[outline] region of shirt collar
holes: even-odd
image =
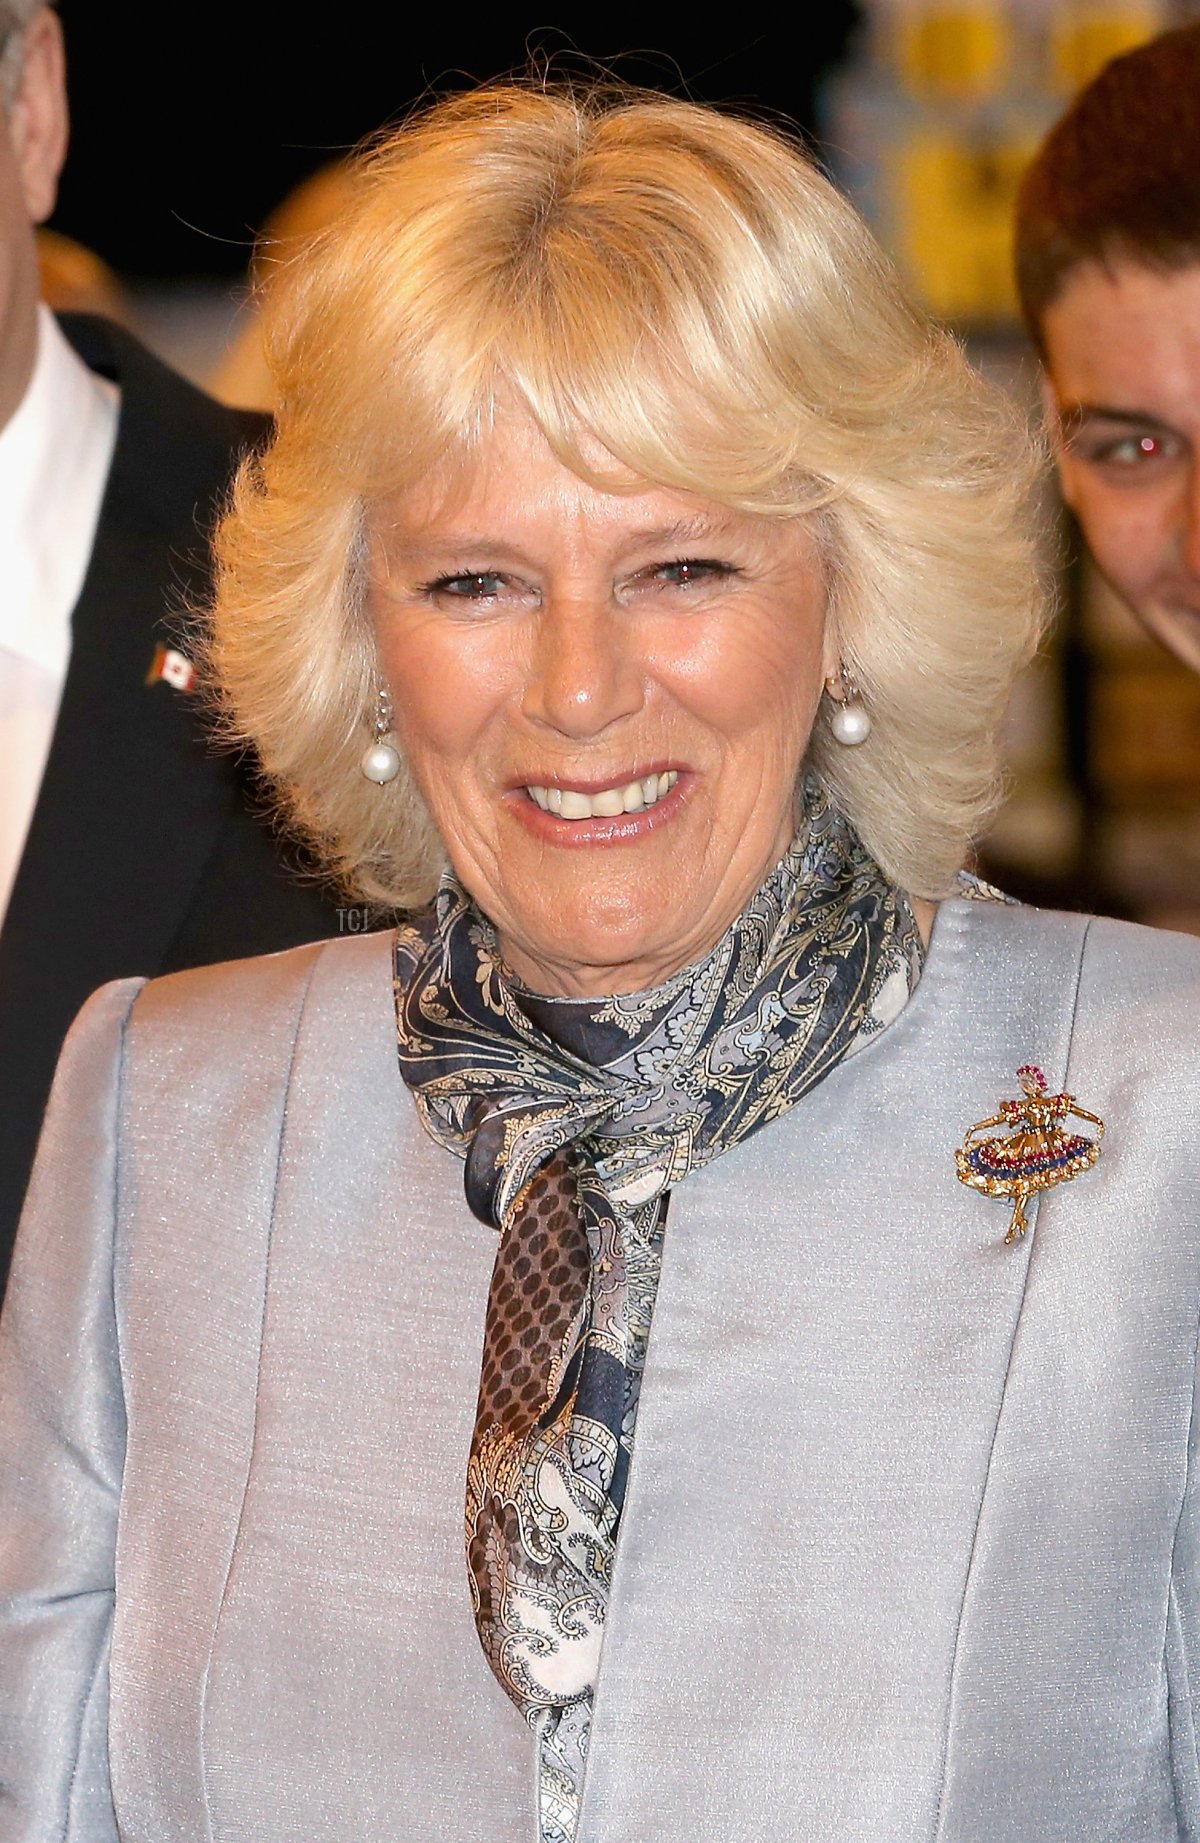
[[[40,306],[36,363],[25,395],[0,434],[0,645],[61,678],[65,671],[71,644],[70,618],[86,573],[116,436],[119,396],[115,386],[91,373],[71,348],[50,311]]]

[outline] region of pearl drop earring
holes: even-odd
[[[843,666],[838,677],[843,696],[834,699],[835,708],[830,721],[830,727],[835,740],[847,747],[857,746],[866,740],[872,730],[872,720],[852,677]]]
[[[360,769],[365,778],[378,785],[386,785],[396,778],[400,771],[401,757],[389,738],[392,727],[392,710],[389,694],[381,683],[377,692],[373,739],[364,752],[360,762]]]

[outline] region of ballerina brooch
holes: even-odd
[[[955,1154],[957,1175],[963,1183],[992,1197],[1012,1198],[1012,1216],[1005,1242],[1010,1245],[1029,1228],[1025,1207],[1028,1197],[1084,1173],[1098,1161],[1105,1123],[1079,1105],[1070,1093],[1047,1094],[1047,1077],[1036,1065],[1026,1064],[1016,1071],[1022,1094],[1020,1098],[1001,1101],[999,1113],[972,1126]],[[1064,1124],[1071,1114],[1099,1129],[1094,1138],[1067,1131]],[[1011,1129],[1007,1135],[976,1139],[976,1135],[998,1125]]]

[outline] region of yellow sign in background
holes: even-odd
[[[1016,189],[1036,144],[1030,139],[973,139],[952,129],[918,128],[898,151],[893,178],[900,261],[925,302],[940,318],[993,320],[1012,316],[1016,310],[1012,255],[1012,223]]]

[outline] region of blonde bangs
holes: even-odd
[[[812,460],[824,426],[812,387],[809,408],[797,398],[796,379],[826,363],[820,350],[783,352],[801,322],[747,210],[754,197],[736,166],[721,174],[729,195],[706,193],[712,161],[643,104],[627,104],[596,122],[593,143],[582,147],[572,109],[564,110],[554,159],[568,170],[522,173],[523,189],[511,191],[515,159],[500,162],[470,143],[424,149],[421,123],[406,131],[413,146],[387,145],[365,159],[347,221],[333,228],[290,280],[277,284],[268,306],[268,346],[278,390],[280,424],[308,444],[333,446],[353,488],[367,501],[402,491],[460,450],[469,456],[506,408],[526,411],[567,466],[617,491],[646,481],[768,513],[812,509]],[[475,97],[445,107],[463,130],[489,122]],[[763,132],[711,118],[755,153]],[[587,452],[595,442],[614,457],[614,471],[598,474]],[[793,399],[791,419],[781,425],[778,403],[784,391]],[[711,125],[703,111],[684,109],[705,130]],[[632,156],[644,169],[622,182]],[[806,482],[791,500],[784,479]]]

